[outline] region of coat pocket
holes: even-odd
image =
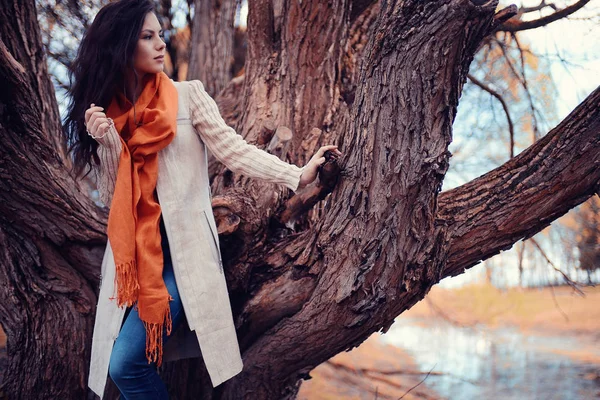
[[[217,254],[216,255],[219,263],[220,271],[223,272],[223,265],[222,260],[219,243],[218,232],[216,226],[214,223],[214,218],[212,214],[209,217],[207,209],[202,211],[205,221],[211,236],[214,243],[214,248]],[[212,213],[212,210],[209,211]]]

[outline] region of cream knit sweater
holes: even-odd
[[[298,187],[303,168],[287,163],[247,142],[231,128],[225,122],[220,114],[216,103],[204,89],[203,84],[198,80],[186,82],[189,86],[189,113],[192,124],[203,142],[211,153],[228,168],[232,171],[251,177],[286,186],[295,192]],[[100,160],[99,168],[94,168],[94,175],[101,200],[105,205],[110,206],[115,185],[118,166],[122,145],[116,128],[112,124],[105,135],[95,138],[99,142],[98,153]]]

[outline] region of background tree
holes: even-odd
[[[532,235],[600,190],[600,89],[596,90],[565,119],[525,150],[496,169],[460,187],[440,193],[449,162],[452,125],[461,92],[477,50],[518,11],[514,5],[496,12],[497,3],[464,0],[368,2],[347,0],[291,2],[250,0],[244,75],[231,80],[218,94],[223,114],[242,136],[288,161],[302,166],[322,143],[337,143],[345,154],[339,165],[327,164],[319,181],[291,197],[288,190],[231,173],[221,166],[212,165],[213,208],[218,221],[226,270],[245,367],[243,372],[213,391],[200,359],[165,364],[162,372],[175,398],[292,398],[312,368],[339,352],[356,347],[373,332],[388,330],[395,317],[424,297],[441,278],[462,274],[466,269]],[[87,189],[68,175],[58,112],[33,0],[17,4],[0,0],[0,71],[5,87],[0,93],[0,320],[8,337],[8,367],[2,390],[13,398],[82,398],[86,392],[87,368],[107,213],[90,199]],[[192,43],[191,66],[201,64],[202,57],[194,56]],[[217,71],[227,71],[212,64],[201,68]],[[232,63],[213,56],[205,60]],[[229,11],[221,17],[230,24]]]
[[[581,268],[588,272],[588,277],[590,277],[592,272],[600,268],[600,202],[597,197],[591,199],[584,204],[577,215],[579,222],[579,226],[583,227],[578,235],[577,240],[579,255],[579,260]]]

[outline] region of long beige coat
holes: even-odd
[[[174,272],[184,311],[190,330],[179,329],[164,347],[164,360],[203,356],[213,387],[239,373],[243,368],[221,259],[217,230],[211,206],[211,197],[207,165],[207,149],[232,171],[285,186],[293,190],[297,189],[302,168],[286,163],[248,143],[224,122],[213,99],[206,93],[201,82],[197,81],[174,82],[179,94],[176,138],[164,149],[159,152],[159,169],[157,191],[171,252]],[[94,328],[88,386],[102,398],[106,383],[111,352],[123,321],[125,308],[118,308],[114,300],[109,300],[114,290],[115,265],[110,243],[107,243],[101,270],[101,281]],[[105,136],[97,139],[100,144],[98,151],[102,167],[95,171],[101,201],[110,206],[121,146],[117,131],[112,127]]]

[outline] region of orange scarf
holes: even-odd
[[[166,323],[167,335],[171,333],[172,324],[169,303],[171,299],[162,277],[163,261],[159,223],[161,215],[161,208],[154,194],[158,175],[158,151],[166,147],[173,139],[176,133],[176,123],[178,104],[178,96],[176,88],[164,72],[146,75],[143,79],[143,89],[135,104],[135,120],[133,104],[121,93],[116,94],[105,114],[113,120],[123,145],[120,157],[115,188],[108,220],[108,237],[113,251],[116,268],[115,284],[117,291],[117,305],[135,306],[146,329],[146,355],[148,362],[155,361],[159,367],[162,362],[163,329]]]

